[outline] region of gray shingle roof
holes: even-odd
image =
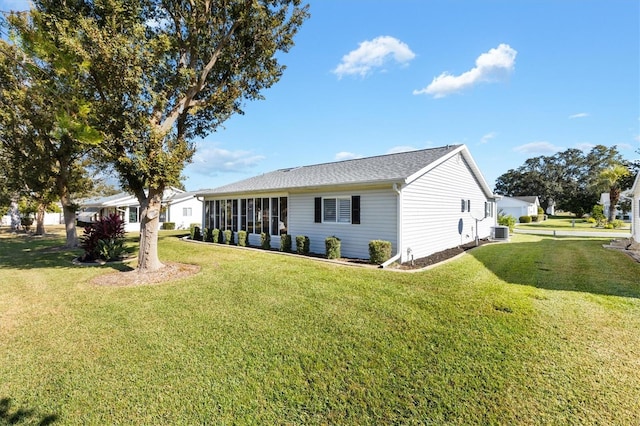
[[[282,190],[299,189],[317,187],[363,184],[401,181],[411,176],[446,155],[459,148],[462,145],[449,145],[449,146],[356,159],[284,169],[278,170],[212,189],[198,191],[198,195],[209,195]]]

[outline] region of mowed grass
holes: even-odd
[[[608,232],[620,233],[618,232],[630,232],[630,222],[623,222],[621,227],[616,229],[606,229],[601,227],[597,228],[595,223],[589,223],[586,219],[567,216],[551,216],[546,220],[538,222],[524,223],[519,223],[515,226],[518,228],[532,230],[538,229],[547,230],[577,231],[598,232],[603,232],[605,234]]]
[[[516,235],[510,243],[483,246],[454,261],[424,272],[407,273],[334,265],[310,259],[178,241],[174,233],[160,234],[161,259],[202,265],[199,275],[160,285],[132,287],[100,287],[90,284],[91,277],[115,271],[109,267],[87,268],[70,265],[74,252],[48,250],[63,239],[0,238],[0,423],[27,424],[391,424],[639,424],[640,415],[640,266],[623,253],[602,249],[603,239],[577,239]]]

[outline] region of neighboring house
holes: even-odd
[[[631,225],[632,229],[632,236],[636,243],[640,245],[640,172],[636,177],[633,185],[631,189],[628,194],[632,199]]]
[[[504,196],[497,201],[498,212],[512,216],[517,219],[523,216],[537,216],[540,205],[539,200],[537,196],[526,196],[510,197]]]
[[[278,170],[214,189],[198,192],[198,196],[204,198],[205,208],[202,227],[247,231],[250,245],[260,245],[260,232],[269,232],[272,246],[279,247],[281,233],[289,233],[295,249],[295,237],[301,235],[309,237],[312,253],[325,253],[325,237],[334,236],[340,238],[342,256],[356,258],[369,258],[368,247],[371,240],[391,241],[394,258],[404,262],[473,241],[476,237],[487,238],[496,224],[494,196],[465,145],[457,145]]]
[[[611,202],[610,201],[610,193],[601,193],[600,201],[597,203],[602,205],[604,213],[607,218],[609,217],[609,210]],[[623,212],[617,208],[618,206],[614,210],[614,218],[622,219],[625,220],[629,220],[630,218],[628,213],[623,215]],[[622,196],[621,199],[622,201]]]
[[[80,203],[81,207],[77,215],[77,219],[80,224],[93,222],[114,213],[118,213],[125,223],[125,230],[128,232],[140,230],[140,205],[136,197],[127,193],[121,193],[107,197],[103,197],[84,200]],[[160,224],[167,222],[174,222],[177,229],[188,229],[191,223],[200,223],[202,216],[202,202],[195,197],[195,192],[187,192],[171,187],[164,191],[160,219]]]

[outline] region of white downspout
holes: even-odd
[[[393,183],[393,189],[397,194],[397,233],[397,253],[389,259],[380,265],[380,268],[385,268],[396,261],[401,258],[402,250],[402,198],[401,191],[397,183]]]

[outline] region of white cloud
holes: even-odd
[[[340,79],[345,75],[359,75],[364,77],[368,74],[375,68],[380,68],[392,59],[399,64],[406,64],[410,61],[415,58],[415,54],[409,49],[408,45],[393,37],[389,36],[381,36],[371,40],[360,43],[358,48],[344,55],[341,62],[333,71]]]
[[[496,134],[498,133],[493,131],[488,133],[483,136],[482,137],[480,141],[481,144],[485,144],[489,142],[490,140],[495,138],[498,134]]]
[[[575,114],[569,116],[568,118],[571,119],[584,118],[589,116],[589,113],[583,112]]]
[[[553,154],[563,150],[563,148],[554,145],[548,142],[544,141],[538,141],[518,146],[513,149],[516,153],[517,152],[528,154]]]
[[[362,158],[362,155],[350,152],[343,151],[341,152],[336,153],[335,158],[336,161],[340,161],[353,159]]]
[[[593,147],[594,149],[595,145],[591,143],[587,142],[581,142],[583,143],[578,143],[574,146],[578,149],[586,153],[587,152],[589,152]]]
[[[475,62],[476,66],[470,70],[457,76],[445,72],[434,78],[426,88],[412,91],[414,95],[425,94],[431,95],[435,98],[441,98],[453,93],[458,92],[484,82],[492,82],[499,81],[514,70],[517,51],[512,48],[507,44],[501,44],[496,48],[490,49],[489,51],[480,55]]]
[[[236,172],[244,172],[258,165],[265,157],[260,155],[256,155],[250,151],[241,150],[231,151],[217,147],[203,148],[199,146],[193,158],[193,162],[185,167],[190,171],[199,174],[209,176],[216,176],[221,173]]]

